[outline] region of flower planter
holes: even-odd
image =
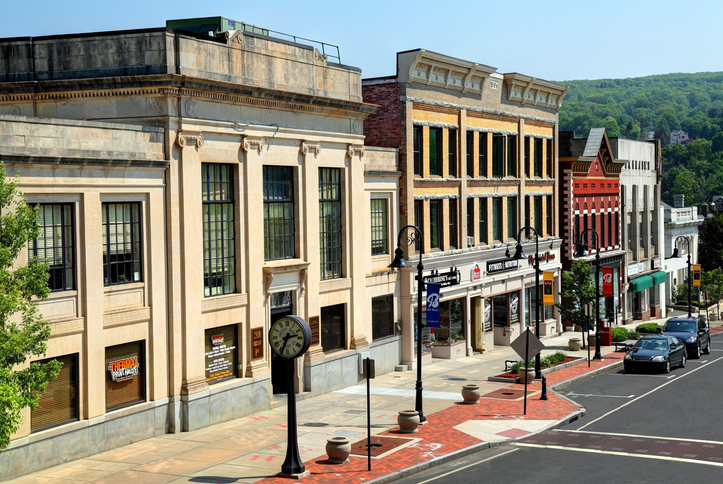
[[[404,433],[412,433],[416,431],[420,421],[419,417],[419,413],[415,410],[403,410],[399,412],[397,419],[400,428],[399,432]]]
[[[580,338],[570,338],[568,344],[570,350],[573,351],[577,351],[581,349],[582,347],[582,342]]]
[[[533,382],[535,377],[535,368],[530,368],[520,367],[518,370],[518,377],[520,383],[524,384],[526,378],[527,383]]]
[[[461,357],[466,355],[465,346],[467,341],[460,341],[450,344],[444,344],[436,343],[432,348],[432,357],[442,359],[453,359]]]
[[[473,384],[469,384],[463,386],[461,393],[465,404],[474,404],[478,402],[480,397],[480,389],[479,385]]]
[[[325,450],[328,456],[327,462],[331,464],[340,464],[348,462],[348,457],[351,451],[351,445],[348,437],[336,436],[328,439]]]

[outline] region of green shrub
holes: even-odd
[[[541,358],[541,368],[550,367],[564,360],[568,357],[563,351],[558,351],[554,353]],[[518,373],[519,368],[522,367],[522,361],[511,366],[510,373]],[[527,367],[531,368],[535,366],[535,360],[533,359],[528,362]]]
[[[514,373],[514,374],[518,373],[519,368],[523,367],[523,362],[520,362],[516,363],[510,367],[510,373]],[[533,359],[528,362],[526,366],[529,368],[534,368],[535,364],[535,360]]]
[[[615,327],[617,328],[612,328],[612,342],[619,342],[630,339],[640,339],[640,334],[636,331],[629,331],[625,328]]]
[[[656,323],[645,323],[638,325],[634,330],[639,333],[659,333],[662,328],[663,327]]]
[[[640,334],[636,331],[628,331],[628,338],[626,339],[640,339]]]

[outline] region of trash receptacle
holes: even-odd
[[[612,346],[612,341],[611,328],[605,324],[606,323],[601,322],[600,331],[600,346]]]

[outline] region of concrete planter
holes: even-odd
[[[328,456],[328,463],[337,464],[348,463],[348,457],[351,451],[351,445],[349,440],[347,437],[339,436],[328,438],[325,449]]]
[[[570,338],[568,342],[569,349],[572,351],[577,351],[581,349],[582,347],[582,342],[580,338]]]
[[[535,369],[533,366],[532,368],[520,367],[518,370],[518,376],[520,383],[524,384],[526,378],[527,383],[533,382],[535,377]]]
[[[479,385],[473,384],[463,385],[461,392],[465,404],[476,404],[479,400],[481,394]]]
[[[419,414],[416,410],[403,410],[399,412],[397,419],[400,428],[399,432],[404,433],[412,433],[416,431],[420,421]]]
[[[450,344],[435,344],[432,348],[432,357],[442,359],[455,359],[466,355],[465,346],[467,341],[460,341]]]

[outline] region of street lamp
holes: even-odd
[[[521,237],[524,230],[532,231],[535,238],[535,254],[534,262],[535,276],[536,298],[535,304],[536,316],[536,321],[535,334],[539,340],[540,334],[540,306],[542,294],[540,290],[539,276],[541,272],[539,266],[539,235],[535,228],[530,226],[525,226],[518,231],[517,242],[515,252],[511,259],[516,260],[523,260],[527,259],[523,252]],[[542,379],[541,366],[541,357],[539,351],[535,357],[535,379]],[[509,252],[506,253],[509,259]],[[528,241],[531,238],[527,237]]]
[[[406,261],[403,256],[402,241],[405,240],[405,245],[408,247],[418,242],[419,248],[419,260],[417,266],[417,315],[416,319],[417,331],[417,379],[415,387],[416,393],[416,397],[415,410],[418,411],[420,423],[427,422],[423,413],[422,392],[422,331],[423,327],[422,320],[422,306],[423,301],[422,294],[424,287],[422,258],[424,254],[424,238],[421,229],[413,225],[407,225],[401,229],[398,235],[398,243],[395,252],[395,258],[388,268],[393,269],[399,269],[412,267]],[[401,237],[406,230],[411,230],[410,234],[404,239]]]
[[[595,260],[596,269],[595,286],[595,305],[596,327],[595,333],[596,343],[595,355],[594,355],[593,359],[602,360],[602,356],[600,350],[600,313],[599,302],[600,292],[599,288],[600,272],[600,249],[599,236],[596,230],[591,228],[588,228],[578,235],[578,250],[575,255],[577,257],[586,257],[588,254],[587,249],[589,244],[587,242],[588,233],[594,234],[594,247],[596,251]]]
[[[692,266],[690,250],[690,241],[687,237],[681,236],[677,236],[674,242],[674,247],[673,254],[668,258],[681,258],[678,249],[678,240],[684,240],[686,243],[687,256],[688,278],[688,318],[692,318],[692,307],[691,303],[692,283]]]

